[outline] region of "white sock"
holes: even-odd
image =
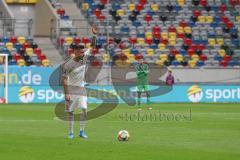
[[[85,125],[86,127],[87,120],[86,113],[82,112],[81,114],[80,112],[80,131],[84,131]]]
[[[74,125],[74,114],[73,113],[69,113],[69,115],[68,119],[69,117],[68,121],[69,125],[68,123],[69,126],[68,127],[69,134],[72,133],[73,133]]]

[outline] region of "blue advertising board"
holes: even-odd
[[[15,67],[11,66],[9,69],[9,103],[57,103],[64,100],[64,97],[61,86],[57,87],[60,89],[52,89],[49,85],[49,78],[56,68],[52,67],[47,68],[39,67]],[[192,103],[201,102],[233,102],[240,103],[240,86],[236,85],[186,85],[177,85],[173,86],[171,90],[164,94],[155,95],[154,97],[151,97],[151,101],[157,103],[161,102],[165,103],[168,102],[175,103],[188,102]],[[90,94],[88,101],[90,103],[101,103],[102,101],[101,97],[97,98],[96,90],[100,90],[104,92],[109,92],[118,97],[120,103],[125,103],[118,95],[117,91],[111,84],[106,86],[90,86],[88,87],[94,89]],[[3,76],[1,73],[0,78],[0,98],[3,97]],[[131,90],[126,90],[126,92],[131,92],[136,93],[136,86],[129,89]],[[150,90],[154,90],[157,86],[149,86]],[[110,101],[112,97],[109,97]]]

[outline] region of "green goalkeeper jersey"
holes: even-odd
[[[149,69],[148,65],[143,63],[144,64],[137,64],[135,68],[137,77],[137,85],[148,85],[148,77]]]

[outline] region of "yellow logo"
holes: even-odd
[[[35,96],[34,90],[29,86],[25,86],[21,88],[18,93],[19,99],[24,103],[29,103],[33,101]]]
[[[188,90],[188,97],[191,102],[196,102],[194,103],[199,102],[200,102],[203,97],[203,93],[201,88],[199,86],[195,85],[193,86],[191,86]]]

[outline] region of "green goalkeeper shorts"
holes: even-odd
[[[149,85],[138,85],[137,87],[137,91],[140,92],[145,92],[149,90]]]

